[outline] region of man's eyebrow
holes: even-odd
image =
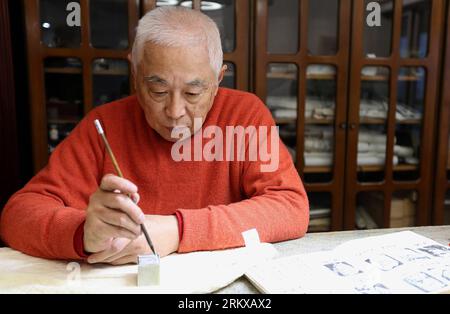
[[[193,87],[200,87],[204,88],[208,87],[208,83],[205,81],[200,79],[196,79],[192,81],[186,83],[186,85]]]
[[[152,76],[146,76],[145,75],[144,80],[151,83],[158,83],[168,85],[167,81],[159,77],[159,76],[154,75]]]

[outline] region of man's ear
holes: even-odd
[[[221,83],[224,77],[224,75],[227,69],[227,65],[224,64],[221,69],[219,73],[218,82],[218,86]]]

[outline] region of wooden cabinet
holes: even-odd
[[[36,171],[44,166],[52,149],[91,108],[132,93],[127,56],[130,51],[139,16],[160,5],[181,5],[201,10],[215,21],[221,30],[225,61],[229,68],[221,85],[255,92],[269,107],[279,128],[280,135],[290,151],[308,192],[311,206],[311,231],[420,225],[443,222],[443,204],[448,188],[448,115],[449,91],[442,85],[443,99],[439,98],[438,83],[441,79],[443,38],[450,34],[444,23],[447,0],[379,0],[379,25],[368,26],[368,0],[222,0],[218,1],[124,0],[105,1],[101,0],[62,1],[58,0],[25,0],[31,99],[34,165]],[[82,24],[78,27],[67,27],[68,2],[80,3]],[[450,81],[448,48],[443,83]],[[433,191],[434,179],[444,182]],[[434,138],[439,121],[439,144]],[[431,217],[433,198],[435,214]]]
[[[445,49],[443,52],[444,56],[442,68],[441,99],[439,103],[440,107],[438,118],[437,131],[438,135],[437,140],[438,140],[436,149],[437,155],[435,161],[435,167],[434,194],[433,209],[434,207],[432,224],[450,224],[450,87],[450,31],[447,31],[445,42]],[[447,5],[447,11],[446,29],[450,30],[450,0]]]
[[[280,128],[280,135],[290,149],[308,192],[311,204],[311,219],[310,230],[328,230],[387,227],[403,227],[430,223],[432,193],[435,127],[439,81],[445,2],[440,0],[388,0],[379,2],[380,25],[369,26],[367,7],[370,1],[295,0],[281,1],[257,0],[255,22],[255,93],[267,102]]]
[[[381,27],[368,27],[364,18],[365,5],[370,1],[355,1],[353,7],[348,123],[350,127],[347,136],[347,147],[344,214],[344,228],[349,229],[353,228],[360,209],[369,211],[376,225],[382,227],[425,225],[430,223],[431,205],[432,197],[435,126],[438,99],[438,83],[440,79],[441,65],[440,61],[442,46],[441,40],[444,32],[444,15],[445,1],[436,0],[412,1],[388,0],[381,3]],[[368,168],[360,165],[361,153],[364,133],[370,135],[366,144],[372,145],[379,142],[385,145],[379,165]],[[373,108],[374,100],[385,105],[381,117],[369,118],[370,108],[366,111],[363,107],[367,103]],[[369,77],[366,71],[373,71]]]
[[[50,153],[60,141],[64,139],[82,117],[95,106],[120,98],[132,92],[129,77],[130,73],[127,58],[134,39],[134,33],[139,17],[140,8],[139,1],[116,0],[112,1],[92,0],[66,1],[42,0],[24,0],[27,43],[31,105],[33,154],[34,168],[36,172],[46,164]]]
[[[341,229],[343,216],[346,140],[346,129],[348,94],[348,80],[351,4],[350,0],[278,1],[256,0],[255,33],[255,75],[254,80],[255,92],[269,106],[279,127],[280,135],[290,151],[307,189],[311,207],[311,223],[310,230],[324,231]]]

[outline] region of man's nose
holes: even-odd
[[[186,114],[185,105],[183,99],[182,100],[180,96],[174,95],[169,101],[165,109],[166,113],[168,117],[174,120],[177,120],[181,118]]]

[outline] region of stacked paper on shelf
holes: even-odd
[[[386,119],[389,106],[388,100],[364,99],[366,98],[360,100],[360,118],[371,118]],[[422,113],[417,109],[406,105],[402,103],[397,103],[395,116],[397,121],[414,120],[418,120],[422,118]]]
[[[305,129],[305,133],[304,148],[305,152],[304,154],[305,166],[328,166],[333,164],[333,150],[334,144],[333,131],[331,127],[325,126],[318,126],[310,125]]]
[[[297,118],[297,98],[288,96],[267,96],[267,107],[272,111],[274,118],[290,118],[294,119]],[[305,101],[305,118],[324,119],[329,119],[334,118],[335,113],[335,105],[334,101],[312,97],[308,97]]]
[[[307,75],[311,75],[318,74],[324,75],[325,74],[332,75],[336,73],[336,71],[334,67],[329,65],[323,65],[318,64],[314,65],[309,65],[307,68]]]
[[[378,101],[371,99],[362,99],[360,103],[360,117],[369,118],[375,118],[386,119],[387,115],[388,107],[388,103],[384,101]]]

